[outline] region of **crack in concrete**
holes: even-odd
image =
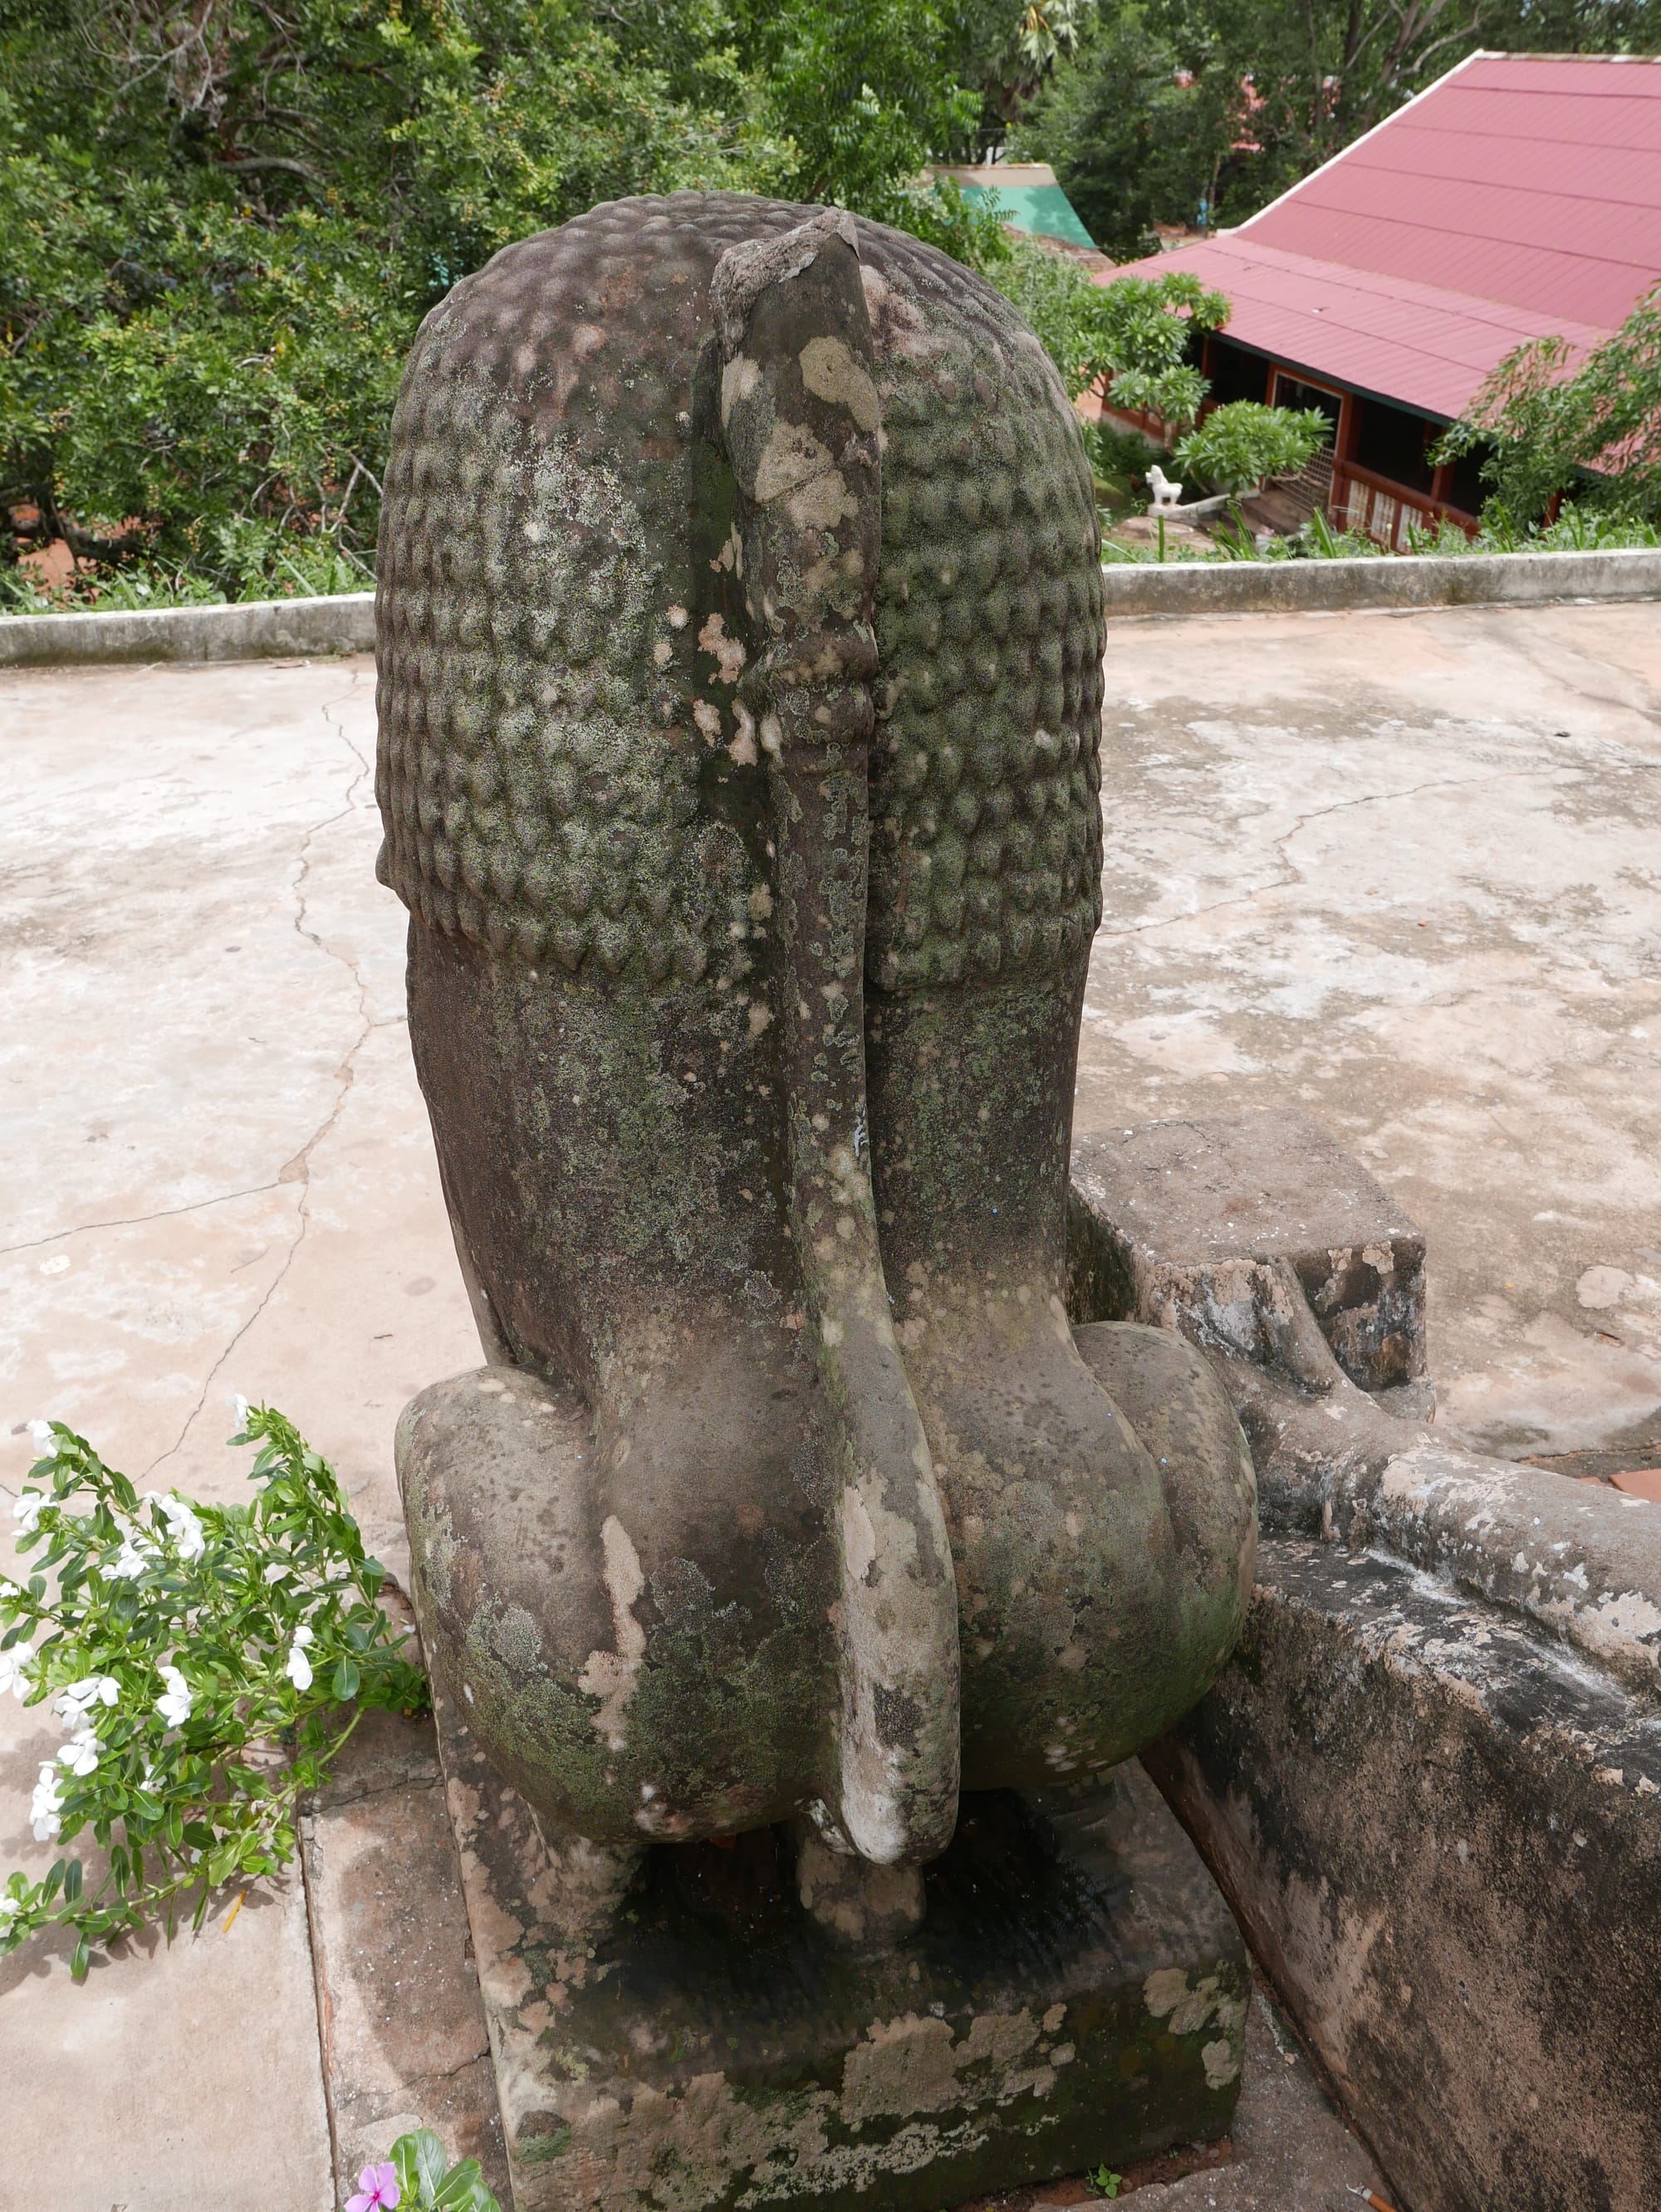
[[[285,1181],[294,1181],[291,1160],[273,1179],[258,1185],[239,1188],[138,1216],[102,1218],[72,1224],[12,1245],[0,1247],[0,1260],[86,1235],[129,1227],[147,1225],[163,1219],[180,1218],[245,1198],[270,1194],[284,1187]],[[368,1021],[367,1032],[391,1027],[407,1027],[407,1015],[402,1013]]]
[[[82,1235],[104,1231],[144,1225],[161,1219],[178,1218],[253,1195],[266,1194],[280,1187],[281,1177],[256,1186],[235,1189],[139,1216],[115,1218],[75,1224],[12,1245],[0,1248],[0,1259],[37,1249]]]
[[[318,836],[359,810],[355,796],[372,769],[332,710],[357,690],[355,674],[346,694],[320,704],[323,718],[358,764],[346,789],[344,805],[306,830],[300,846],[298,867],[291,887],[295,899],[294,931],[324,957],[343,967],[352,978],[359,1018],[358,1030],[334,1074],[337,1090],[330,1112],[301,1147],[282,1166],[272,1188],[296,1183],[300,1194],[293,1234],[288,1250],[265,1291],[210,1366],[198,1395],[174,1443],[150,1462],[139,1480],[146,1480],[182,1449],[204,1409],[213,1386],[238,1346],[270,1305],[294,1263],[310,1226],[309,1197],[312,1157],[336,1127],[355,1082],[357,1056],[374,1029],[391,1024],[373,1020],[368,1011],[368,988],[357,960],[329,946],[319,932],[308,927],[306,884],[312,863],[312,848]]]
[[[1289,888],[1307,879],[1288,858],[1282,848],[1310,823],[1334,814],[1364,806],[1409,799],[1430,791],[1482,787],[1518,775],[1521,769],[1501,769],[1491,775],[1430,780],[1411,787],[1366,795],[1312,810],[1296,818],[1288,830],[1270,841],[1287,873],[1252,890],[1164,918],[1117,929],[1098,929],[1097,941],[1121,939],[1161,930],[1236,907],[1250,905],[1270,891]]]

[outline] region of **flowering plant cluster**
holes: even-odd
[[[478,2160],[469,2159],[451,2168],[439,2137],[425,2129],[403,2135],[392,2145],[391,2160],[365,2166],[359,2176],[359,2190],[349,2197],[344,2212],[501,2212],[498,2201],[483,2182]]]
[[[38,1883],[15,1871],[0,1887],[0,1956],[42,1928],[74,1930],[73,1974],[84,1978],[92,1948],[155,1918],[172,1937],[179,1907],[194,1897],[192,1924],[199,1928],[216,1891],[276,1873],[293,1856],[296,1801],[318,1785],[365,1711],[425,1707],[426,1678],[405,1651],[407,1634],[380,1607],[384,1569],[367,1556],[336,1474],[277,1411],[238,1402],[238,1445],[257,1444],[252,1502],[219,1507],[136,1490],[83,1439],[58,1422],[31,1424],[40,1455],[13,1508],[22,1553],[34,1553],[27,1584],[0,1578],[0,1686],[29,1705],[50,1702],[68,1740],[40,1770],[31,1810],[36,1841],[69,1841],[87,1828],[107,1855],[107,1872],[89,1888],[80,1858],[61,1856]]]

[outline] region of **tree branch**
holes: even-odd
[[[233,173],[274,171],[290,173],[300,176],[320,190],[325,189],[322,177],[311,165],[294,158],[277,155],[257,155],[215,160],[210,165],[216,169]]]

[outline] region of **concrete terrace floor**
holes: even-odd
[[[1076,1121],[1081,1133],[1161,1116],[1295,1103],[1316,1113],[1390,1185],[1428,1232],[1440,1418],[1494,1449],[1543,1455],[1603,1449],[1661,1460],[1661,623],[1650,605],[1115,623],[1109,637],[1104,789],[1107,905],[1085,1017]],[[48,1412],[82,1429],[136,1480],[216,1498],[239,1491],[244,1461],[223,1448],[233,1390],[280,1403],[343,1471],[372,1547],[397,1567],[404,1557],[390,1457],[396,1413],[415,1389],[477,1359],[402,1023],[403,912],[374,880],[373,669],[347,661],[0,676],[0,738],[9,830],[0,863],[6,1179],[0,1200],[0,1484],[15,1491],[30,1455],[15,1425]],[[0,1964],[0,2057],[11,2182],[56,2212],[209,2212],[238,2191],[304,2212],[334,2203],[305,1899],[298,1874],[219,1930],[99,1966],[83,1990],[37,1947]],[[45,1860],[27,1832],[28,1791],[61,1732],[0,1699],[0,1870]]]

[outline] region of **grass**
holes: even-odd
[[[1435,531],[1409,528],[1405,546],[1393,554],[1362,532],[1337,528],[1318,512],[1296,536],[1276,536],[1260,545],[1236,507],[1214,531],[1211,547],[1166,547],[1162,538],[1155,544],[1128,545],[1104,538],[1103,563],[1370,558],[1382,559],[1577,550],[1661,548],[1661,529],[1651,523],[1567,506],[1554,524],[1519,529],[1509,526],[1502,516],[1486,522],[1473,540],[1456,525],[1445,521]]]

